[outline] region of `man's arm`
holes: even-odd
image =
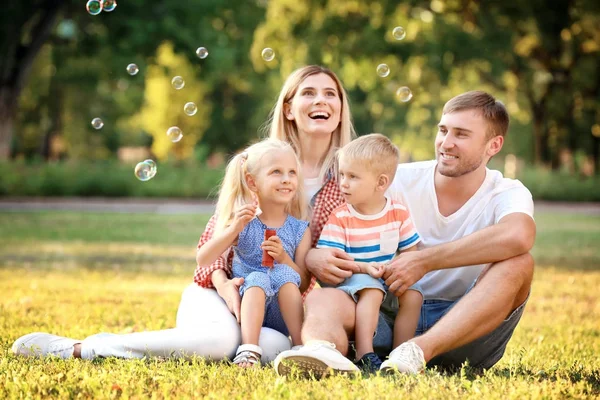
[[[529,215],[522,213],[511,213],[502,218],[498,223],[480,230],[455,241],[431,247],[415,252],[402,253],[391,263],[386,268],[384,278],[390,289],[395,295],[400,294],[430,271],[473,265],[498,262],[512,258],[530,251],[535,241],[536,229],[535,223]]]
[[[529,252],[533,246],[537,229],[535,223],[529,215],[522,213],[512,213],[502,218],[499,223],[482,229],[455,241],[428,248],[419,252],[425,261],[427,268],[427,272],[435,270],[498,262]]]

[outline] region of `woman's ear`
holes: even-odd
[[[246,174],[245,177],[246,183],[249,189],[254,192],[257,192],[257,187],[256,182],[254,178],[251,174]]]
[[[291,105],[288,103],[284,103],[283,106],[283,111],[286,118],[291,121],[295,119],[291,111]]]

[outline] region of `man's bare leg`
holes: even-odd
[[[333,288],[324,288],[312,291],[307,297],[305,303],[306,312],[305,319],[302,330],[302,339],[305,344],[309,341],[314,340],[324,340],[335,344],[337,350],[346,356],[348,349],[348,335],[354,331],[355,319],[355,302],[343,291]]]
[[[466,344],[491,332],[503,322],[510,314],[525,301],[529,293],[533,277],[534,263],[532,256],[528,253],[492,265],[482,272],[475,287],[468,293],[443,317],[430,329],[422,335],[411,340],[421,348],[426,362],[436,356]]]

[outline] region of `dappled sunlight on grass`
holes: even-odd
[[[45,331],[81,339],[99,332],[125,333],[173,328],[181,292],[193,279],[195,243],[187,247],[172,241],[173,237],[198,237],[203,227],[182,222],[174,235],[161,242],[163,225],[172,216],[160,216],[142,226],[154,241],[118,241],[118,233],[111,232],[101,239],[91,231],[68,228],[69,236],[53,239],[42,223],[39,230],[26,237],[11,237],[8,227],[0,231],[0,398],[30,397],[137,398],[158,397],[261,398],[288,398],[443,399],[597,398],[600,394],[600,293],[600,268],[582,268],[576,263],[559,263],[551,257],[537,267],[528,305],[503,358],[494,368],[479,376],[467,367],[454,374],[444,374],[432,369],[419,376],[376,376],[354,379],[335,377],[321,381],[277,377],[272,368],[243,370],[225,363],[212,363],[197,359],[191,361],[147,359],[139,360],[98,359],[94,361],[14,358],[9,349],[16,337],[34,331]],[[576,259],[591,248],[590,259],[600,265],[599,249],[587,245],[598,231],[593,219],[575,219],[573,227],[563,220],[542,216],[538,220],[539,233],[536,250],[547,255],[556,253]],[[106,213],[105,221],[119,228],[134,221]],[[23,235],[37,223],[21,215],[20,222]],[[559,239],[574,228],[579,238],[572,242]]]

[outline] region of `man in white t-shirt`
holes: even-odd
[[[500,172],[485,168],[488,161],[501,150],[509,123],[509,117],[503,104],[485,92],[473,91],[454,97],[445,105],[435,141],[436,160],[400,165],[388,194],[408,206],[414,224],[422,239],[420,251],[403,253],[387,266],[384,278],[392,295],[382,306],[374,344],[376,351],[383,355],[392,350],[393,322],[397,307],[393,300],[418,280],[423,290],[424,300],[422,315],[415,338],[393,349],[381,370],[414,373],[422,371],[425,365],[438,365],[443,368],[458,368],[466,361],[476,369],[488,369],[500,359],[521,316],[529,294],[534,268],[533,259],[529,253],[535,238],[532,194],[518,181],[504,178]],[[346,357],[355,322],[355,305],[344,293],[330,287],[311,291],[306,301],[306,313],[302,335],[304,347],[282,352],[274,363],[278,374],[288,374],[293,363],[305,372],[323,376],[333,371],[347,373],[357,372],[356,366]],[[357,270],[352,258],[343,252],[330,249],[312,249],[307,258],[307,266],[320,281],[336,285]]]

